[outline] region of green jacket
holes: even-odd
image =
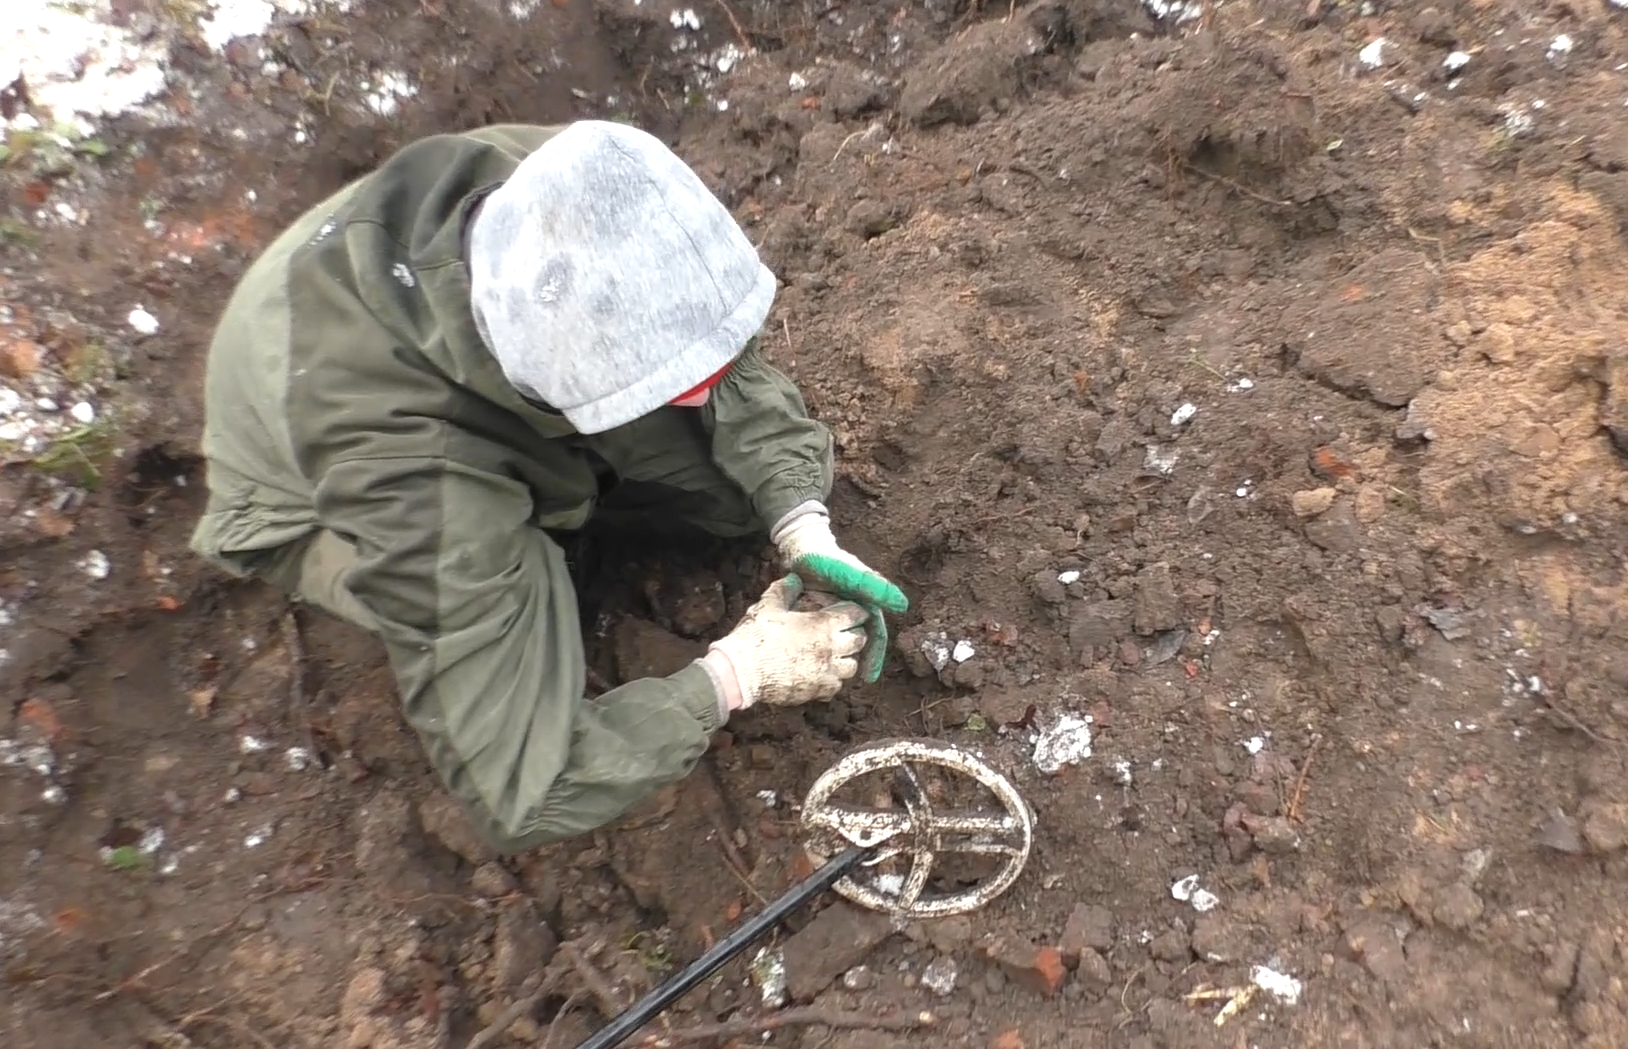
[[[542,529],[579,529],[592,515],[599,488],[584,438],[558,414],[521,399],[478,338],[461,235],[470,209],[557,129],[509,125],[418,140],[302,216],[251,266],[229,301],[209,349],[204,443],[210,503],[193,536],[193,549],[235,575],[252,573],[280,550],[327,528],[356,546],[348,589],[373,617],[396,674],[405,711],[444,782],[494,848],[516,851],[588,831],[690,771],[719,723],[716,694],[706,670],[694,664],[670,677],[629,682],[597,699],[584,699],[585,665],[576,604],[561,549]],[[829,491],[831,443],[828,431],[808,418],[796,387],[757,356],[750,348],[701,412],[717,467],[742,490],[763,523]]]

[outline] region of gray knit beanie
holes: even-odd
[[[646,415],[725,368],[760,329],[774,298],[776,282],[730,214],[689,167],[651,134],[615,122],[583,121],[568,126],[523,161],[508,180],[488,197],[470,229],[469,259],[473,311],[479,330],[508,379],[519,391],[558,410],[581,433],[600,433]]]

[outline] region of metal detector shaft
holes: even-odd
[[[716,944],[699,958],[642,998],[577,1047],[581,1049],[609,1049],[620,1044],[683,995],[708,977],[804,904],[828,890],[864,860],[873,850],[868,848],[852,847],[835,857]]]

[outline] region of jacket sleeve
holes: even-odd
[[[440,776],[494,849],[515,852],[594,829],[692,769],[721,720],[716,690],[706,669],[695,663],[669,677],[633,681],[594,700],[583,696],[586,672],[575,595],[560,547],[529,522],[530,492],[522,483],[500,472],[427,456],[423,433],[406,438],[377,433],[353,436],[346,458],[321,465],[316,502],[323,525],[353,539],[359,557],[346,582],[355,597],[377,617],[407,713]],[[419,455],[392,456],[393,446],[416,449]]]
[[[747,493],[759,517],[770,528],[791,510],[808,501],[829,499],[833,476],[833,443],[829,429],[809,417],[803,398],[792,381],[765,361],[754,339],[713,393],[703,412],[703,420],[711,435],[713,458],[721,470]]]

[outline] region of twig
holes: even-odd
[[[567,1016],[580,1000],[580,993],[573,993],[560,1008],[551,1022],[541,1045],[541,1049],[550,1049],[559,1024]],[[469,1049],[476,1049],[473,1043]]]
[[[1241,185],[1232,179],[1209,172],[1187,163],[1182,163],[1183,170],[1193,173],[1259,202],[1276,207],[1293,207],[1293,202],[1270,197]]]
[[[633,1044],[650,1049],[661,1049],[682,1044],[720,1039],[738,1038],[795,1026],[823,1026],[838,1030],[909,1030],[934,1026],[937,1021],[933,1014],[925,1011],[903,1016],[881,1016],[808,1007],[790,1009],[762,1016],[675,1029],[667,1033],[648,1035]]]
[[[615,989],[608,979],[591,964],[581,949],[574,943],[566,943],[559,949],[595,1000],[597,1006],[607,1020],[615,1017],[623,1011],[624,1007]]]
[[[531,1010],[556,987],[563,973],[561,969],[554,969],[544,976],[536,989],[524,995],[501,1012],[491,1023],[476,1034],[467,1045],[465,1049],[481,1049],[501,1038],[520,1017]]]
[[[148,965],[133,975],[120,980],[117,984],[94,996],[92,1002],[99,1003],[112,999],[140,985],[150,976],[181,958],[204,941],[219,937],[234,928],[251,906],[252,901],[229,920],[186,942],[162,958]]]
[[[1325,738],[1319,733],[1313,739],[1296,779],[1286,811],[1287,818],[1297,822],[1301,821],[1301,806],[1309,772],[1316,753]]]
[[[834,166],[836,162],[848,144],[856,138],[865,134],[868,128],[866,128],[851,133],[840,143],[831,160],[828,166]]]
[[[717,5],[725,14],[733,30],[742,49],[746,51],[753,51],[753,46],[749,36],[729,5],[725,0],[716,0]]]
[[[1570,712],[1554,703],[1545,693],[1540,696],[1545,708],[1556,716],[1570,727],[1582,733],[1592,741],[1603,746],[1614,746],[1614,741],[1608,740],[1599,735]]]

